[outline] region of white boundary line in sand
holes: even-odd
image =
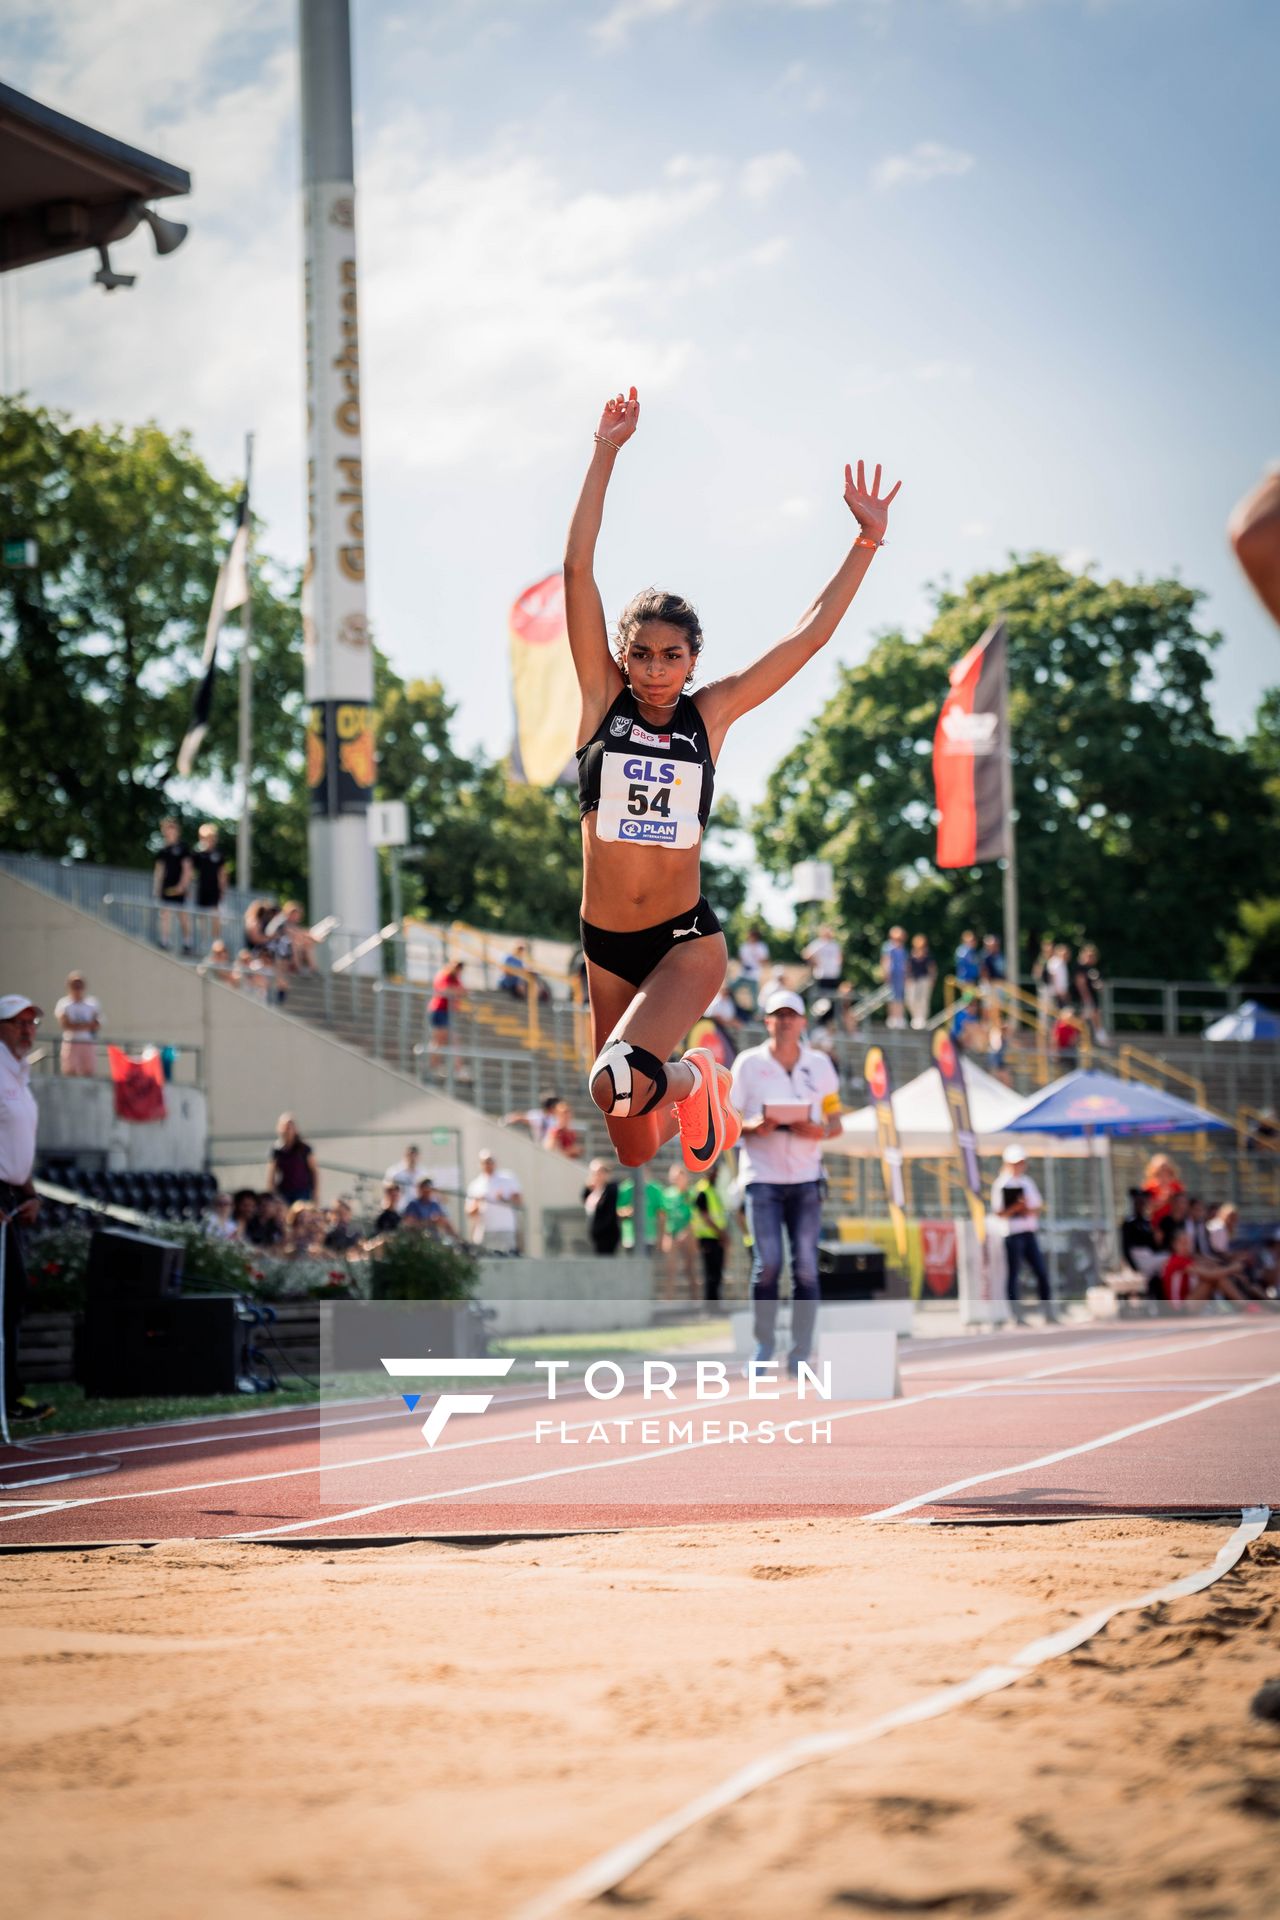
[[[1155,1590],[1099,1607],[1057,1633],[1026,1644],[1003,1664],[982,1669],[968,1680],[939,1689],[923,1698],[873,1720],[798,1739],[753,1762],[628,1841],[614,1847],[520,1908],[513,1920],[552,1920],[570,1906],[604,1898],[678,1836],[763,1786],[811,1762],[870,1743],[898,1729],[928,1721],[1009,1686],[1047,1662],[1068,1653],[1099,1633],[1119,1614],[1186,1597],[1207,1588],[1236,1565],[1247,1547],[1266,1529],[1271,1510],[1265,1506],[1244,1508],[1239,1526],[1224,1543],[1211,1565]]]
[[[1149,1359],[1247,1338],[1259,1330],[1253,1327],[1209,1335],[1191,1342],[1184,1338],[1136,1352],[1128,1344],[1110,1360],[1093,1354],[1002,1381],[981,1380],[893,1401],[867,1403],[827,1417],[842,1419],[903,1411],[933,1401],[973,1396],[998,1386],[1013,1386],[1135,1358]],[[323,1467],[317,1464],[175,1486],[152,1487],[49,1504],[46,1511],[93,1507],[125,1501],[170,1498],[184,1494],[389,1464],[424,1456],[418,1444],[388,1455],[368,1456]],[[550,1469],[534,1475],[417,1495],[408,1495],[342,1513],[290,1523],[249,1534],[238,1532],[220,1538],[256,1538],[334,1524],[341,1520],[423,1503],[585,1471],[587,1466]],[[534,1438],[533,1429],[447,1443],[435,1450],[436,1456]],[[616,1467],[691,1449],[683,1445],[672,1449],[656,1449],[641,1455],[590,1463],[591,1469]],[[39,1513],[0,1513],[0,1527],[10,1521],[41,1517]],[[752,1396],[742,1393],[714,1403],[718,1407],[742,1404]],[[571,1425],[570,1430],[594,1424],[598,1414]],[[698,1448],[718,1442],[698,1442]]]
[[[325,1516],[306,1519],[251,1531],[239,1531],[216,1537],[238,1540],[272,1538],[404,1508],[412,1507],[556,1479],[574,1477],[586,1473],[639,1465],[728,1443],[724,1441],[703,1439],[650,1450],[645,1453],[551,1468],[469,1486],[442,1489],[396,1498]],[[1006,1383],[981,1381],[908,1398],[863,1404],[837,1412],[823,1412],[826,1403],[816,1403],[812,1417],[832,1422],[897,1412],[938,1400],[974,1396],[1001,1384],[1019,1384],[1103,1363],[1090,1358],[1039,1370]],[[1200,1346],[1215,1345],[1247,1336],[1244,1331],[1209,1337],[1193,1344]],[[1218,1403],[1207,1399],[1196,1406],[1142,1424],[1148,1427]],[[1158,1358],[1165,1352],[1186,1350],[1186,1341],[1153,1351],[1145,1357]],[[1085,1444],[1079,1451],[1106,1444],[1116,1435]],[[1239,1389],[1219,1397],[1224,1400],[1240,1397]],[[533,1437],[527,1434],[503,1436],[512,1440]],[[108,1500],[127,1499],[130,1495],[104,1496]],[[1279,1374],[1260,1383],[1271,1384],[1273,1379],[1280,1381]],[[720,1407],[734,1403],[729,1400],[714,1403]],[[1000,1471],[1017,1472],[1018,1466]],[[577,1425],[589,1425],[595,1422],[583,1421]]]

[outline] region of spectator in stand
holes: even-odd
[[[1174,1230],[1161,1275],[1161,1287],[1165,1300],[1174,1304],[1202,1301],[1217,1297],[1240,1301],[1247,1297],[1229,1274],[1215,1263],[1198,1260],[1191,1251],[1190,1236],[1186,1226],[1179,1226]]]
[[[1078,1047],[1084,1031],[1083,1023],[1067,1004],[1059,1010],[1054,1021],[1053,1040],[1056,1067],[1059,1073],[1071,1073],[1078,1065]]]
[[[691,1228],[702,1268],[704,1302],[717,1303],[721,1299],[724,1265],[729,1239],[728,1209],[716,1183],[716,1169],[712,1169],[696,1182],[692,1193],[693,1209]]]
[[[1005,1237],[1007,1272],[1007,1296],[1014,1321],[1020,1319],[1019,1278],[1021,1265],[1025,1261],[1035,1276],[1045,1317],[1051,1321],[1056,1318],[1048,1269],[1038,1239],[1042,1199],[1036,1184],[1027,1171],[1025,1156],[1021,1148],[1012,1145],[1004,1151],[1002,1171],[993,1184],[990,1208],[1002,1225]]]
[[[451,1041],[451,1021],[455,1006],[463,997],[462,960],[445,963],[435,974],[428,1009],[430,1040],[426,1063],[428,1072],[442,1071],[445,1052]]]
[[[257,1195],[251,1235],[252,1243],[266,1250],[277,1250],[283,1248],[288,1233],[288,1212],[285,1202],[274,1193],[266,1192]]]
[[[504,959],[496,988],[519,1002],[524,1002],[529,998],[530,984],[527,943],[517,942]]]
[[[239,1237],[237,1222],[233,1216],[233,1196],[225,1192],[216,1192],[204,1220],[205,1231],[213,1240],[232,1241]]]
[[[60,1053],[60,1069],[63,1077],[93,1077],[96,1053],[95,1038],[101,1028],[101,1009],[98,1000],[87,995],[84,975],[74,971],[67,978],[65,995],[56,1002],[55,1012],[62,1034]]]
[[[196,848],[192,860],[195,889],[195,906],[202,913],[210,916],[207,925],[217,935],[220,923],[220,912],[227,885],[227,864],[225,855],[218,846],[218,826],[207,821],[198,828]]]
[[[587,1185],[583,1190],[583,1203],[593,1250],[598,1256],[614,1256],[621,1242],[621,1225],[618,1212],[619,1184],[605,1160],[596,1159],[589,1164]]]
[[[340,1196],[329,1210],[327,1218],[327,1228],[322,1243],[325,1250],[348,1256],[360,1248],[361,1238],[355,1226],[351,1201],[345,1196]]]
[[[269,959],[271,942],[270,927],[280,913],[279,902],[265,897],[253,901],[246,909],[243,919],[244,945],[254,954],[259,954]]]
[[[1160,1246],[1149,1218],[1150,1199],[1141,1187],[1130,1189],[1131,1212],[1121,1224],[1120,1239],[1122,1256],[1126,1264],[1146,1281],[1148,1293],[1154,1298],[1160,1296],[1160,1279],[1167,1255]]]
[[[660,1244],[664,1227],[663,1197],[665,1188],[656,1180],[646,1178],[644,1182],[644,1240],[646,1250],[651,1251]],[[635,1184],[632,1178],[619,1181],[618,1196],[618,1213],[620,1222],[623,1248],[630,1253],[636,1245],[635,1218]]]
[[[489,1253],[514,1254],[518,1249],[519,1210],[524,1202],[518,1181],[510,1171],[498,1169],[493,1152],[484,1148],[479,1155],[480,1172],[467,1187],[466,1214],[471,1224],[471,1242]]]
[[[1071,970],[1070,966],[1071,950],[1067,942],[1055,942],[1046,964],[1046,969],[1056,1008],[1061,1010],[1071,1007]]]
[[[571,1160],[579,1160],[582,1156],[582,1136],[574,1126],[572,1110],[569,1102],[560,1099],[555,1106],[554,1125],[544,1141],[544,1148]]]
[[[293,976],[313,974],[317,971],[314,955],[314,944],[300,903],[291,900],[285,902],[267,926],[267,950],[273,962],[277,1004],[283,1005],[287,998],[288,987]]]
[[[241,983],[238,969],[233,965],[225,940],[216,937],[212,942],[208,954],[196,970],[202,975],[207,975],[233,987],[239,987]]]
[[[317,1165],[312,1148],[300,1135],[292,1114],[283,1113],[278,1122],[277,1138],[269,1159],[266,1173],[268,1189],[290,1209],[300,1202],[311,1203],[319,1201],[319,1181]]]
[[[926,935],[918,934],[912,937],[907,962],[907,974],[905,990],[906,1007],[912,1029],[918,1031],[926,1028],[930,1017],[932,996],[937,974],[937,967],[932,955]]]
[[[1098,960],[1097,948],[1089,942],[1080,948],[1072,978],[1074,1000],[1095,1044],[1106,1045],[1109,1041],[1103,1018],[1103,982]]]
[[[808,1020],[808,1042],[811,1047],[827,1056],[835,1065],[836,1041],[836,1005],[829,997],[823,997],[813,1001],[809,1007]]]
[[[842,981],[835,998],[837,1021],[840,1031],[850,1037],[856,1036],[859,1030],[859,1022],[857,1014],[858,997],[850,981]]]
[[[283,1251],[288,1258],[299,1259],[318,1258],[323,1250],[325,1219],[319,1208],[304,1200],[297,1200],[288,1209]]]
[[[161,821],[163,845],[153,868],[153,890],[155,897],[163,903],[158,916],[157,944],[165,951],[169,951],[172,909],[185,906],[192,885],[193,873],[190,853],[182,837],[179,822],[172,816]],[[184,954],[192,954],[192,921],[189,913],[181,912],[179,922]]]
[[[696,1297],[694,1240],[692,1231],[693,1203],[689,1188],[689,1174],[683,1164],[678,1163],[669,1171],[661,1190],[663,1226],[661,1249],[663,1257],[663,1293],[667,1299]]]
[[[1185,1194],[1186,1190],[1180,1178],[1176,1163],[1167,1154],[1157,1153],[1149,1158],[1143,1173],[1142,1186],[1149,1199],[1149,1218],[1153,1229],[1159,1229],[1175,1197]]]
[[[419,1147],[413,1143],[406,1145],[400,1162],[388,1168],[384,1175],[384,1187],[394,1184],[397,1190],[399,1207],[402,1211],[414,1194],[421,1175]]]
[[[741,976],[757,988],[769,963],[770,953],[759,924],[751,924],[738,952],[738,960]]]
[[[971,987],[977,984],[981,976],[981,957],[976,934],[970,929],[962,933],[954,958],[954,974],[957,981],[962,987]]]
[[[843,970],[843,950],[830,925],[824,924],[819,927],[816,937],[809,942],[802,951],[802,956],[809,965],[811,972],[811,991],[814,996],[832,998],[838,992]]]
[[[908,955],[905,929],[896,925],[890,928],[888,939],[881,948],[880,957],[881,980],[889,987],[890,997],[886,1024],[891,1029],[900,1030],[906,1028],[906,992],[908,972]]]
[[[1041,1030],[1046,1036],[1052,1032],[1053,1018],[1057,1009],[1057,996],[1052,979],[1051,964],[1055,944],[1051,936],[1047,935],[1042,938],[1037,956],[1032,968],[1032,979],[1036,994]]]
[[[232,1213],[233,1237],[241,1243],[253,1243],[254,1236],[251,1230],[256,1220],[259,1198],[253,1189],[245,1188],[236,1190],[232,1197]]]
[[[710,1005],[705,1015],[691,1029],[685,1043],[687,1048],[700,1047],[709,1051],[717,1064],[729,1069],[738,1049],[732,1031],[739,1023],[738,1009],[727,989],[722,988]]]
[[[404,1227],[427,1232],[433,1238],[459,1240],[446,1211],[435,1191],[432,1177],[424,1174],[418,1181],[415,1193],[404,1208],[401,1218]]]
[[[374,1222],[374,1234],[380,1238],[399,1229],[402,1218],[402,1207],[409,1203],[397,1178],[388,1176],[382,1184],[382,1206]]]
[[[537,1107],[507,1114],[504,1118],[504,1125],[523,1127],[527,1129],[535,1145],[545,1147],[549,1137],[556,1127],[556,1110],[560,1103],[559,1096],[553,1092],[542,1095]]]

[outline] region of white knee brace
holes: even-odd
[[[667,1088],[666,1064],[644,1048],[615,1037],[607,1042],[590,1069],[589,1079],[595,1101],[594,1083],[601,1074],[607,1077],[613,1093],[612,1105],[605,1107],[596,1099],[602,1111],[621,1117],[639,1117],[649,1113],[659,1104]],[[633,1082],[632,1065],[653,1082],[653,1092],[636,1116],[632,1112]]]

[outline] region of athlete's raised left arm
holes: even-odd
[[[863,460],[858,460],[856,477],[846,464],[844,498],[859,527],[859,533],[841,565],[790,632],[743,671],[713,682],[695,696],[716,752],[727,727],[737,718],[759,705],[787,683],[832,637],[862,582],[877,548],[883,543],[889,507],[900,489],[900,480],[881,498],[881,467],[877,464],[871,486],[867,486]]]

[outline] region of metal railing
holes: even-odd
[[[154,1034],[127,1036],[96,1033],[90,1041],[74,1041],[77,1052],[94,1053],[94,1070],[92,1074],[66,1075],[62,1057],[65,1039],[55,1032],[39,1039],[28,1059],[32,1073],[45,1077],[82,1077],[86,1079],[109,1079],[105,1050],[109,1046],[116,1046],[132,1056],[151,1050],[160,1055],[167,1083],[199,1087],[203,1085],[203,1047],[180,1043],[172,1044],[156,1038]]]

